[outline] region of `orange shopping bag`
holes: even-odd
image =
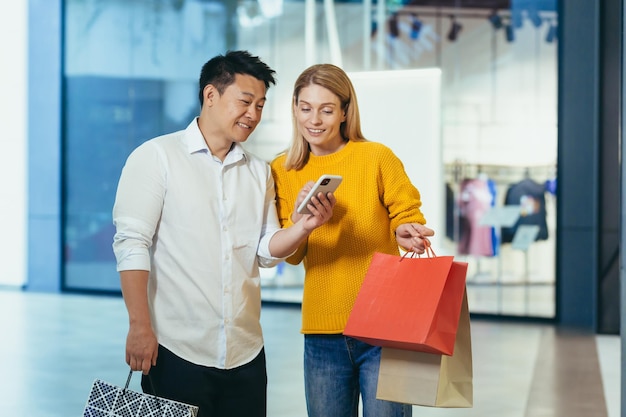
[[[455,340],[464,294],[467,269],[467,263],[454,261],[453,256],[435,256],[430,247],[428,251],[429,256],[423,258],[375,253],[369,267],[345,328],[344,334],[377,346],[449,355],[453,355]]]

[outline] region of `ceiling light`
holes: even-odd
[[[449,41],[453,42],[457,40],[458,35],[462,29],[462,25],[455,20],[457,19],[453,16],[451,16],[451,26],[449,31],[447,37]]]
[[[537,28],[541,26],[543,21],[538,12],[536,8],[532,8],[528,10],[528,17],[534,26]]]
[[[512,24],[509,24],[505,26],[505,37],[508,43],[509,42],[513,42],[515,39],[515,32]]]
[[[557,25],[553,22],[552,22],[549,27],[546,35],[545,40],[548,43],[552,43],[557,37]]]
[[[410,35],[411,39],[416,40],[419,38],[419,35],[422,27],[422,23],[415,14],[412,14],[412,19],[411,30]]]
[[[399,31],[398,18],[397,13],[393,13],[390,18],[388,23],[389,29],[389,33],[392,38],[398,38],[399,36]]]
[[[488,17],[488,19],[491,23],[494,29],[496,30],[501,28],[503,24],[502,25],[502,20],[500,16],[498,15],[496,10],[494,10]]]
[[[520,29],[523,25],[523,18],[522,11],[518,9],[512,9],[511,12],[511,20],[514,28],[516,29]]]

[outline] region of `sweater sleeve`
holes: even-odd
[[[412,183],[405,170],[402,162],[390,149],[385,147],[380,160],[379,177],[379,188],[381,195],[381,200],[389,212],[391,232],[395,237],[395,231],[398,226],[405,223],[416,223],[425,224],[426,220],[420,208],[422,204],[420,194],[418,190]]]

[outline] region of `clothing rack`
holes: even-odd
[[[525,178],[530,178],[540,182],[556,177],[556,164],[549,164],[522,166],[470,163],[459,161],[454,161],[456,162],[444,164],[444,173],[446,182],[453,184],[460,184],[465,178],[476,178],[481,174],[485,174],[498,185],[502,184],[506,185],[515,183]]]
[[[506,188],[525,179],[531,179],[539,183],[556,178],[557,169],[556,164],[544,164],[527,166],[473,163],[458,160],[451,163],[444,163],[444,177],[446,184],[448,184],[453,194],[453,199],[455,202],[461,190],[461,186],[464,180],[469,179],[478,178],[482,175],[484,175],[495,184],[500,199],[505,195]],[[453,219],[454,223],[453,228],[454,232],[453,241],[458,242],[459,223],[458,225],[459,214],[458,207],[454,203],[454,208]],[[502,202],[496,202],[497,205]]]
[[[444,178],[453,193],[452,201],[456,202],[464,181],[471,179],[479,179],[484,176],[494,183],[497,191],[498,199],[501,200],[509,186],[516,184],[525,179],[530,179],[540,184],[556,178],[557,170],[556,164],[541,164],[528,166],[473,163],[462,161],[444,164]],[[502,293],[503,261],[500,254],[501,242],[499,238],[494,257],[468,254],[464,256],[473,257],[476,268],[475,274],[467,279],[481,285],[483,272],[480,264],[488,258],[492,259],[496,262],[495,281],[491,281],[497,288],[497,308],[500,312],[502,301]],[[524,250],[523,273],[522,280],[519,284],[523,285],[527,293],[529,283],[529,259],[528,250]],[[459,208],[455,202],[453,206],[453,223],[454,242],[459,242]],[[526,298],[524,306],[528,307],[528,302]],[[503,204],[500,200],[496,205]]]

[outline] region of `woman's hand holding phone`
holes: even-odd
[[[292,221],[295,223],[300,220],[303,216],[320,214],[329,207],[332,209],[336,200],[332,194],[338,187],[342,180],[342,176],[332,175],[322,175],[316,183],[310,182],[306,183],[300,191],[296,201],[296,209],[292,214]]]

